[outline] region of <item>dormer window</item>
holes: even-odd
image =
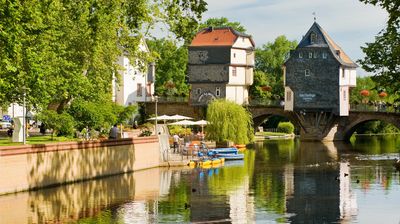
[[[317,39],[317,37],[316,33],[312,32],[310,35],[310,43],[312,44],[316,43]]]

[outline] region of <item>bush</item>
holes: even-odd
[[[290,122],[280,122],[278,125],[278,129],[277,127],[278,132],[286,133],[288,134],[292,134],[294,131],[294,125]]]
[[[44,110],[38,115],[38,119],[44,123],[46,127],[51,129],[53,130],[52,135],[63,136],[73,136],[75,130],[74,128],[75,124],[74,120],[72,116],[66,113],[59,114],[55,111],[51,110]]]
[[[193,131],[189,128],[185,128],[181,126],[175,125],[171,126],[170,125],[169,130],[170,134],[172,135],[176,134],[181,136],[186,135],[190,135],[192,132]]]

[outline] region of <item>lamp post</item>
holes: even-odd
[[[157,116],[158,118],[158,113],[157,109],[158,111],[157,105],[158,107],[157,103],[158,105],[158,96],[154,96],[155,106],[155,117],[156,115],[155,120],[155,134],[158,135],[158,129],[157,125],[158,121]]]
[[[25,99],[26,95],[26,91],[24,88],[23,99],[23,122],[22,126],[23,130],[23,143],[25,146],[26,142],[26,101]]]

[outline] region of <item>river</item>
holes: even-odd
[[[39,190],[0,196],[0,223],[226,223],[400,223],[400,188],[399,173],[393,166],[394,159],[399,158],[400,138],[394,135],[386,136],[358,136],[349,144],[341,142],[337,143],[301,142],[297,140],[269,140],[256,143],[245,151],[245,161],[226,162],[222,167],[207,169],[198,169],[181,168],[165,169],[159,168]]]

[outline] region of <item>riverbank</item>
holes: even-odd
[[[259,140],[274,139],[291,139],[295,138],[295,135],[293,134],[282,133],[274,132],[257,132],[255,135],[255,140]]]
[[[63,184],[86,180],[141,170],[162,166],[159,142],[157,136],[151,136],[149,137],[141,137],[98,141],[64,142],[34,145],[4,146],[0,147],[0,191],[0,195],[5,194]]]

